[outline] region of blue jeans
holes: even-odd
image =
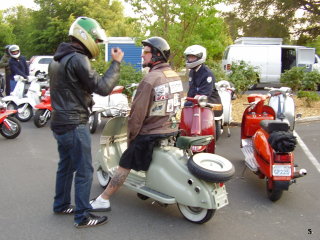
[[[93,172],[91,150],[91,138],[88,125],[79,125],[74,129],[69,131],[64,134],[60,135],[53,133],[57,143],[60,160],[58,164],[58,169],[56,175],[56,184],[53,211],[58,212],[65,210],[71,204],[71,189],[74,176],[75,206],[75,216],[74,218],[76,223],[80,223],[88,214],[88,212],[91,208],[89,201],[93,176]]]

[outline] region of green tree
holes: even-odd
[[[183,52],[187,46],[195,44],[202,45],[207,48],[208,55],[208,59],[220,59],[225,48],[231,41],[226,30],[226,27],[222,18],[217,17],[218,11],[213,6],[223,0],[146,0],[142,1],[138,0],[125,0],[133,6],[133,11],[139,15],[142,23],[147,27],[144,30],[150,34],[150,36],[161,36],[167,40],[171,48],[171,57],[170,61],[175,68],[180,68],[184,66]]]
[[[21,6],[6,11],[6,18],[1,23],[7,21],[9,26],[16,37],[16,43],[20,45],[24,55],[30,57],[33,55],[53,54],[60,42],[68,41],[68,31],[71,24],[78,16],[87,16],[96,19],[106,31],[108,36],[136,36],[139,32],[141,28],[136,19],[124,17],[122,4],[116,0],[75,0],[71,1],[67,0],[35,0],[35,3],[39,5],[39,10],[33,10],[27,9]]]
[[[28,56],[28,36],[31,30],[29,25],[31,18],[30,16],[31,10],[26,8],[22,6],[18,6],[7,10],[5,12],[5,18],[3,21],[7,23],[10,27],[8,28],[12,29],[11,32],[14,36],[11,40],[10,44],[16,44],[20,46],[21,51],[22,55]]]
[[[224,2],[234,7],[233,11],[226,13],[226,20],[230,27],[231,34],[234,39],[240,36],[262,37],[281,37],[288,40],[294,36],[297,36],[304,39],[312,39],[320,35],[320,2],[317,0],[242,0],[229,0]],[[298,9],[301,14],[299,18],[297,16]],[[231,27],[235,24],[237,28]]]
[[[0,11],[0,45],[1,49],[2,47],[13,43],[17,40],[15,40],[15,35],[14,35],[12,26],[7,22],[3,19],[3,11]],[[0,51],[1,53],[2,56],[2,51]]]

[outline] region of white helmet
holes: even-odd
[[[186,58],[186,67],[190,69],[195,67],[205,62],[206,60],[206,56],[207,56],[206,52],[206,48],[203,47],[199,45],[193,45],[188,47],[187,47],[185,51],[184,50],[184,55]],[[189,62],[187,58],[188,55],[192,55],[197,57],[198,59],[192,62]]]
[[[20,54],[20,49],[18,45],[11,45],[9,48],[9,53],[11,57],[15,58],[19,58]]]

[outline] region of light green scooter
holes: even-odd
[[[186,219],[194,223],[202,224],[210,220],[214,214],[216,210],[228,205],[228,201],[225,182],[233,177],[234,171],[234,167],[230,161],[216,154],[204,153],[199,153],[192,156],[192,151],[189,150],[192,145],[207,145],[211,140],[210,136],[191,137],[179,136],[174,146],[170,138],[161,140],[158,146],[154,148],[153,159],[147,172],[131,170],[124,184],[128,188],[138,193],[138,196],[143,200],[151,198],[158,202],[162,205],[173,204],[177,203],[179,210]],[[109,120],[106,124],[101,136],[100,143],[101,147],[98,153],[97,160],[98,163],[97,172],[98,181],[102,187],[106,187],[113,175],[118,165],[120,157],[127,147],[127,118],[123,117],[116,117]]]

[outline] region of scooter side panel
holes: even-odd
[[[268,136],[269,136],[264,130],[260,129],[254,134],[253,139],[253,141],[254,155],[258,165],[259,165],[259,171],[269,178],[270,178],[270,174],[271,170],[273,155],[273,151],[269,143],[268,142]]]
[[[216,207],[212,196],[212,192],[214,188],[213,184],[208,184],[192,175],[188,170],[186,163],[187,159],[183,155],[183,151],[173,147],[168,147],[165,149],[155,148],[153,155],[153,159],[149,169],[146,173],[147,177],[146,186],[152,189],[163,193],[176,199],[176,201],[185,205],[210,209],[215,209]],[[196,192],[196,187],[200,188],[200,192]]]

